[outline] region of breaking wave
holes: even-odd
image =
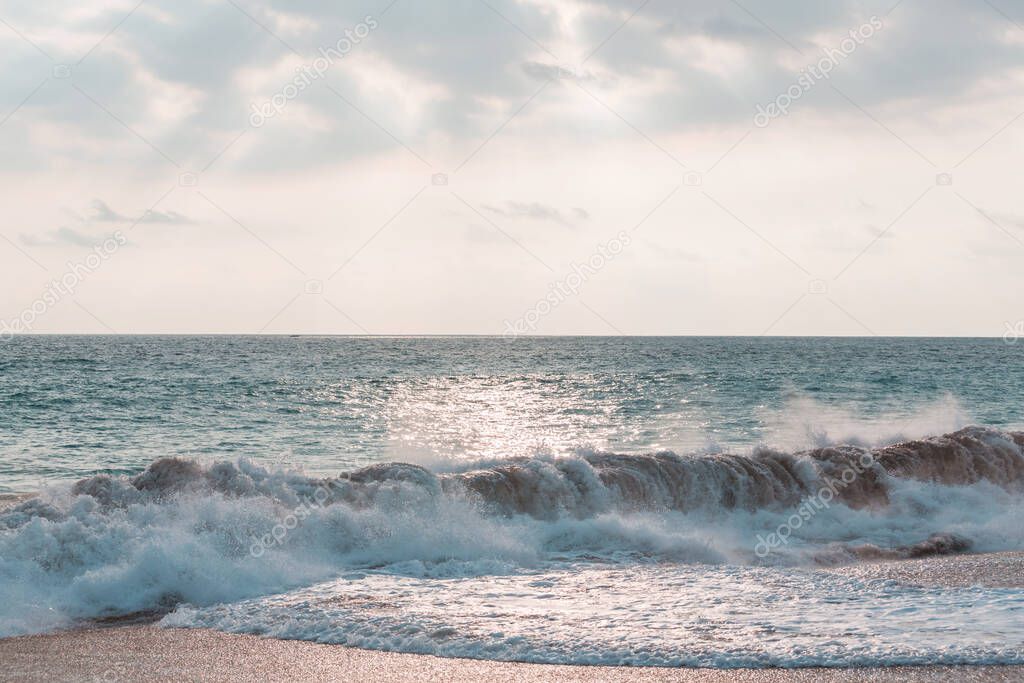
[[[696,563],[746,565],[819,565],[871,559],[1024,548],[1020,517],[1024,510],[1024,434],[970,426],[950,434],[875,448],[836,446],[793,453],[759,449],[748,455],[621,455],[597,452],[491,461],[437,471],[402,463],[378,464],[328,479],[266,469],[244,460],[203,465],[183,459],[160,459],[136,477],[97,476],[41,495],[0,512],[0,635],[46,631],[86,620],[166,611],[181,603],[203,606],[282,592],[367,569],[442,575],[475,576],[574,561]]]

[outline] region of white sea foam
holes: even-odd
[[[282,595],[205,608],[183,606],[162,621],[165,626],[209,627],[223,630],[376,649],[460,657],[568,664],[731,667],[867,666],[907,664],[1024,664],[1024,622],[1018,617],[1024,606],[1024,592],[1009,589],[915,587],[884,580],[862,581],[823,571],[669,564],[635,564],[627,567],[566,562],[540,571],[473,577],[435,578],[421,566],[404,566],[401,571],[365,573]]]
[[[771,443],[777,447],[791,449],[822,447],[838,444],[852,444],[871,447],[956,431],[972,423],[969,413],[953,395],[947,393],[934,401],[916,406],[906,412],[898,412],[893,405],[882,421],[874,415],[859,413],[846,406],[827,404],[803,392],[793,392],[779,409],[759,409],[758,414],[764,425],[763,429],[771,438]]]
[[[39,632],[94,618],[174,609],[167,625],[194,625],[418,652],[539,661],[651,664],[702,663],[715,666],[880,663],[937,661],[1018,662],[1005,645],[1019,646],[1024,593],[1014,589],[927,590],[886,583],[860,585],[800,566],[954,551],[1024,550],[1024,436],[971,427],[950,436],[877,449],[835,448],[792,454],[763,450],[744,456],[627,456],[590,452],[562,457],[499,459],[441,474],[412,465],[382,464],[327,480],[263,469],[243,461],[203,466],[184,460],[160,460],[136,478],[95,477],[0,512],[0,635]],[[922,639],[907,644],[896,637],[901,629],[921,629]],[[832,627],[814,614],[845,610]],[[765,550],[759,543],[773,534],[785,539]]]

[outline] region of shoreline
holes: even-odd
[[[414,681],[434,680],[543,681],[634,681],[696,683],[762,683],[876,681],[1024,681],[1024,665],[936,665],[851,668],[733,669],[563,665],[453,658],[363,649],[339,645],[229,633],[205,629],[163,628],[156,623],[162,615],[143,613],[92,622],[70,630],[0,639],[0,680],[37,681],[169,681],[192,680],[217,681],[285,680]],[[1011,588],[1024,587],[1024,551],[936,556],[905,560],[889,560],[814,568],[818,571],[837,572],[865,580],[885,579],[907,584],[958,587],[974,585]]]
[[[138,624],[0,639],[0,659],[4,664],[0,679],[24,681],[171,681],[192,680],[215,681],[287,680],[410,681],[439,680],[454,681],[485,680],[497,682],[550,681],[633,681],[699,683],[782,683],[810,681],[839,682],[872,680],[891,681],[1012,681],[1024,679],[1024,666],[907,666],[839,669],[821,668],[787,669],[686,669],[647,667],[617,667],[539,664],[449,658],[358,649],[342,646],[231,634],[201,629],[177,629]]]
[[[138,613],[94,621],[69,630],[0,639],[0,681],[166,681],[196,680],[228,682],[262,680],[433,681],[634,681],[696,683],[762,683],[876,681],[1024,681],[1024,665],[928,665],[849,668],[733,669],[568,665],[453,658],[403,653],[190,628],[162,628],[156,624],[163,614]],[[865,581],[883,579],[916,586],[1024,588],[1024,551],[940,555],[913,559],[884,560],[803,568],[817,572],[838,573]]]

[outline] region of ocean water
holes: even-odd
[[[12,500],[0,514],[0,635],[39,632],[139,613],[158,615],[165,626],[198,626],[391,650],[542,662],[721,667],[927,663],[1024,663],[1024,590],[981,586],[954,588],[851,576],[832,568],[871,560],[1024,549],[1024,346],[986,339],[98,337],[17,337],[0,344],[0,493]]]

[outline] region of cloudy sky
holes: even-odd
[[[36,332],[439,334],[447,333],[638,334],[1002,335],[1024,317],[1024,209],[1020,197],[1024,135],[1024,4],[1018,0],[789,1],[603,0],[352,0],[129,0],[125,2],[14,2],[0,1],[0,216],[0,316],[5,324]]]

